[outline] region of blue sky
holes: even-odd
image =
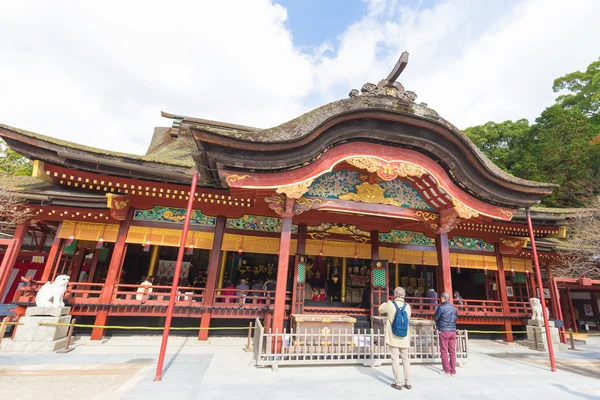
[[[162,2],[106,0],[100,3],[34,0],[4,2],[0,16],[0,53],[5,61],[0,64],[0,123],[96,147],[144,154],[155,127],[171,124],[160,116],[161,111],[266,128],[280,124],[324,104],[347,97],[349,90],[385,78],[404,49],[410,53],[409,64],[399,81],[437,112],[460,129],[492,121],[526,118],[532,121],[558,96],[551,89],[554,78],[585,68],[600,55],[600,26],[600,0],[574,0],[566,6],[564,0],[405,0],[171,0],[167,9]]]

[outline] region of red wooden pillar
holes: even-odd
[[[508,302],[508,297],[506,289],[506,284],[505,273],[503,263],[502,255],[496,250],[497,267],[498,267],[497,275],[498,279],[497,278],[499,296],[502,303],[504,318],[504,329],[506,333],[504,335],[504,340],[507,342],[513,342],[512,325],[508,316],[509,316],[510,310]]]
[[[227,256],[221,251],[226,223],[226,217],[222,216],[217,217],[213,242],[209,261],[206,288],[204,293],[203,304],[204,310],[201,316],[200,324],[200,328],[198,336],[198,340],[207,340],[209,335],[209,330],[212,311],[211,311],[214,301],[220,262],[221,257]]]
[[[571,328],[574,332],[578,333],[578,327],[575,315],[575,313],[572,301],[570,290],[568,287],[566,290],[567,298],[569,313],[571,317],[571,322],[572,328]]]
[[[117,238],[113,250],[107,273],[106,279],[99,299],[99,304],[107,304],[111,302],[114,290],[122,265],[127,247],[126,243],[126,239],[133,216],[134,211],[131,207],[127,213],[125,220],[121,221],[119,228]],[[108,314],[108,309],[104,309],[97,312],[94,325],[106,325]],[[93,328],[91,335],[91,340],[101,340],[105,332],[105,328]]]
[[[61,240],[58,236],[62,226],[62,222],[58,227],[50,250],[48,255],[41,279],[41,282],[45,282],[49,280],[52,273],[53,268],[57,261],[60,256]]]
[[[14,247],[12,251],[7,253],[7,256],[10,257],[5,264],[5,268],[4,272],[0,267],[0,296],[4,293],[12,270],[16,261],[22,245],[25,236],[30,223],[31,222],[27,220],[18,224],[16,228],[15,232],[13,236],[14,243]]]
[[[282,225],[279,252],[279,256],[277,276],[275,302],[274,306],[273,325],[274,331],[283,332],[285,312],[285,305],[286,287],[288,272],[290,248],[292,220],[292,214],[282,215]]]
[[[304,223],[302,223],[298,225],[298,237],[297,254],[304,255],[305,255],[306,243],[306,239],[307,225]]]
[[[379,260],[379,232],[374,230],[375,231],[371,231],[371,259],[374,260]]]
[[[448,237],[446,233],[441,233],[436,238],[436,244],[438,263],[438,287],[439,292],[447,292],[452,300],[453,297],[452,284],[451,276],[450,255],[448,241]]]
[[[529,277],[529,285],[531,288],[530,298],[535,298],[539,297],[536,290],[535,277],[535,273],[526,273],[526,276]]]

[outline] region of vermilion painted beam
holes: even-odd
[[[125,220],[121,221],[117,236],[117,240],[114,245],[104,285],[101,293],[99,302],[102,304],[110,303],[115,286],[121,269],[127,246],[126,239],[133,216],[134,211],[131,207],[128,212]],[[94,325],[106,325],[108,311],[102,310],[98,312]],[[104,335],[105,328],[93,328],[91,335],[91,340],[101,340]]]
[[[48,255],[41,279],[41,282],[47,282],[51,276],[52,272],[54,266],[57,261],[59,254],[59,250],[61,246],[61,240],[58,236],[58,232],[61,230],[62,222],[58,228],[55,235],[50,251]]]
[[[448,293],[451,300],[453,297],[451,276],[450,255],[448,243],[448,237],[446,233],[441,233],[436,238],[436,245],[438,261],[438,291]]]
[[[306,237],[307,227],[306,223],[302,223],[298,225],[297,244],[297,254],[305,255],[306,243]]]
[[[283,329],[285,310],[285,306],[286,286],[288,273],[290,249],[292,219],[290,215],[282,218],[281,238],[280,240],[278,268],[277,273],[276,291],[273,320],[273,329],[283,333]]]
[[[371,242],[371,259],[374,260],[379,260],[379,232],[375,230],[374,230],[370,232]]]
[[[498,271],[497,270],[498,280],[498,289],[502,303],[504,315],[508,315],[509,313],[508,295],[506,289],[506,281],[504,268],[502,256],[499,252],[496,245],[496,255]],[[506,342],[513,342],[512,327],[510,321],[505,321],[504,328],[506,332],[504,335]]]
[[[274,188],[284,186],[313,179],[332,170],[336,165],[353,156],[372,156],[389,162],[398,161],[406,162],[418,165],[427,170],[447,193],[480,213],[497,219],[509,221],[512,217],[514,210],[503,209],[484,202],[468,194],[457,186],[450,178],[444,169],[432,159],[425,155],[416,151],[371,143],[345,143],[331,149],[315,162],[307,166],[279,173],[256,173],[244,172],[245,177],[231,183],[231,187]],[[219,171],[219,175],[224,179],[231,175],[239,176],[237,171]]]
[[[5,264],[6,271],[0,271],[0,297],[3,293],[6,288],[11,271],[15,263],[23,242],[23,240],[27,232],[27,230],[31,222],[27,220],[22,222],[17,225],[15,232],[13,236],[13,245],[12,250],[4,256],[7,257],[7,261]]]
[[[198,340],[207,340],[209,335],[209,331],[211,316],[211,312],[210,308],[213,307],[215,290],[216,288],[220,262],[220,258],[225,256],[221,250],[224,234],[226,222],[226,218],[223,216],[218,216],[216,223],[214,237],[209,261],[206,288],[203,300],[204,310],[201,317]]]

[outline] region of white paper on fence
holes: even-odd
[[[354,335],[353,338],[354,345],[360,347],[371,346],[371,338],[370,336],[358,335]]]

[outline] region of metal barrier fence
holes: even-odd
[[[364,329],[352,332],[325,329],[315,333],[290,330],[289,332],[266,332],[258,318],[255,323],[254,334],[254,347],[255,365],[261,367],[270,366],[275,369],[280,365],[301,365],[356,364],[368,366],[377,366],[391,362],[391,357],[384,340],[384,332]],[[417,327],[410,328],[410,341],[409,354],[412,363],[441,363],[438,331],[429,327]],[[468,334],[466,330],[457,330],[456,353],[457,359],[464,363],[468,358]]]

